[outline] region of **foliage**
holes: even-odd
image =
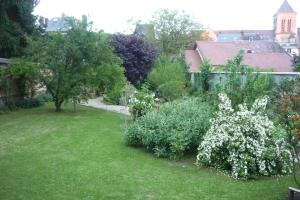
[[[132,85],[129,83],[127,83],[123,89],[122,95],[120,99],[120,103],[121,105],[125,105],[125,106],[129,105],[129,102],[130,100],[134,95],[136,91],[136,88]]]
[[[46,87],[48,92],[52,95],[57,112],[61,110],[61,105],[68,100],[72,100],[74,103],[74,108],[76,108],[75,103],[87,98],[88,93],[88,89],[90,86],[90,79],[94,71],[97,71],[98,67],[107,63],[114,65],[120,64],[120,60],[112,52],[111,48],[103,38],[103,34],[92,32],[92,24],[85,21],[81,21],[67,17],[66,19],[72,28],[65,34],[58,32],[52,34],[31,42],[30,48],[33,61],[41,66],[41,80]]]
[[[51,94],[49,92],[45,92],[40,94],[39,94],[35,96],[35,98],[44,103],[52,102],[53,100]]]
[[[295,64],[295,68],[294,71],[296,72],[300,72],[300,62],[299,62]]]
[[[22,57],[19,58],[11,59],[9,65],[5,67],[0,68],[0,87],[4,93],[4,102],[8,105],[10,109],[13,109],[16,100],[22,100],[26,97],[32,98],[35,94],[39,80],[39,66],[33,64],[26,59]]]
[[[191,98],[191,99],[169,102],[162,105],[158,111],[152,111],[137,119],[127,130],[125,136],[126,142],[130,145],[139,146],[143,146],[154,152],[155,155],[159,157],[172,157],[170,158],[180,157],[187,153],[187,151],[192,151],[196,150],[197,146],[202,139],[209,126],[209,119],[212,115],[212,109],[205,103],[200,102],[199,99],[195,99]]]
[[[142,83],[147,76],[154,64],[157,57],[157,51],[152,44],[148,43],[141,37],[137,35],[132,35],[116,34],[112,36],[111,44],[114,49],[114,53],[118,56],[123,60],[123,65],[125,68],[125,74],[129,82],[135,85]]]
[[[40,99],[36,98],[26,98],[22,100],[20,100],[15,103],[16,107],[21,108],[31,108],[38,107],[42,106],[44,102],[43,103]]]
[[[300,56],[295,56],[294,59],[294,71],[296,72],[300,72]]]
[[[119,104],[119,101],[122,94],[123,89],[125,86],[126,82],[126,78],[124,74],[124,68],[123,68],[118,65],[104,64],[97,69],[98,70],[96,74],[96,80],[99,91],[103,94],[104,98],[104,100],[110,103],[117,104]]]
[[[157,40],[157,45],[162,53],[169,55],[176,55],[188,45],[195,42],[195,41],[200,39],[201,35],[201,31],[202,27],[193,17],[183,11],[162,9],[156,12],[152,17],[151,24],[153,24],[155,29],[155,33]]]
[[[157,88],[157,93],[159,98],[163,99],[165,101],[172,101],[181,98],[183,95],[185,90],[185,86],[182,82],[176,81],[169,81],[171,82],[167,82],[161,85]]]
[[[211,121],[211,126],[200,145],[198,149],[199,153],[197,157],[197,161],[209,166],[212,166],[229,172],[232,177],[236,178],[247,179],[257,175],[266,175],[264,176],[287,174],[291,173],[292,155],[287,144],[284,140],[282,134],[283,130],[275,126],[264,113],[268,100],[267,96],[257,100],[253,103],[252,108],[248,110],[246,104],[239,104],[239,111],[234,111],[226,94],[219,94],[220,99],[219,110],[216,115]]]
[[[35,30],[35,18],[32,14],[34,8],[37,4],[39,0],[21,0],[23,1],[15,0],[1,0],[0,7],[0,56],[9,58],[15,56],[19,56],[23,54],[27,42],[26,38],[26,34],[32,34]]]
[[[293,157],[299,160],[300,144],[300,77],[298,77],[294,80],[290,80],[286,79],[278,86],[277,91],[279,94],[279,100],[277,104],[280,116],[281,116],[281,122],[285,125],[288,135],[289,142],[293,148]],[[300,182],[297,180],[295,164],[293,162],[294,166],[293,170],[294,174],[294,179],[299,188],[300,186]]]
[[[222,92],[227,94],[231,100],[234,107],[236,107],[240,104],[245,103],[249,106],[256,100],[254,99],[261,97],[265,95],[272,96],[272,90],[274,87],[274,82],[272,76],[267,74],[261,74],[256,72],[252,69],[243,65],[242,66],[243,56],[242,50],[234,59],[228,61],[226,68],[226,79],[222,80],[221,84],[214,88],[216,91],[214,93]]]
[[[208,92],[210,88],[210,84],[211,72],[212,67],[208,60],[204,60],[204,61],[201,66],[200,78],[199,82],[200,80],[200,86],[202,91],[204,92]]]
[[[133,117],[134,121],[135,120],[139,117],[143,116],[144,115],[150,110],[154,107],[155,103],[155,94],[151,93],[148,88],[147,85],[144,85],[139,91],[135,91],[133,96],[130,97],[129,102],[129,111]]]
[[[160,56],[157,62],[151,71],[147,79],[147,81],[150,85],[151,89],[155,90],[158,96],[163,99],[168,101],[173,100],[182,96],[183,90],[184,85],[185,87],[186,81],[185,73],[178,59],[172,59],[165,55],[161,55],[163,56]]]
[[[5,114],[6,114],[11,110],[6,106],[0,106],[0,115]]]

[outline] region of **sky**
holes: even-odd
[[[146,22],[150,20],[154,12],[162,8],[182,10],[190,14],[205,27],[209,27],[215,30],[222,30],[235,29],[239,30],[254,29],[261,29],[263,30],[272,29],[273,23],[273,16],[277,11],[283,2],[283,0],[40,0],[39,5],[34,9],[34,14],[46,17],[50,19],[54,17],[59,17],[62,13],[79,18],[84,14],[88,16],[90,20],[94,22],[94,27],[98,30],[103,30],[110,33],[119,32],[127,33],[133,29],[128,20],[139,20]],[[300,27],[300,0],[288,0],[295,11],[299,13],[297,20],[297,26]]]

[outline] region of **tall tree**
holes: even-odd
[[[144,81],[154,64],[157,57],[157,51],[151,43],[145,41],[141,36],[135,35],[131,35],[117,34],[112,37],[111,44],[114,48],[114,53],[119,56],[123,60],[123,64],[125,68],[125,74],[127,78],[132,84],[137,85]]]
[[[7,57],[18,56],[22,54],[27,42],[26,41],[26,34],[32,34],[35,29],[35,18],[32,14],[33,9],[37,5],[39,0],[1,0],[0,7],[0,57]]]
[[[108,64],[115,65],[121,63],[120,59],[113,54],[112,49],[103,38],[103,35],[92,31],[91,23],[68,18],[68,23],[70,23],[71,28],[65,35],[59,32],[51,34],[49,37],[45,37],[31,43],[30,49],[33,56],[33,62],[41,64],[41,80],[51,95],[55,104],[56,111],[60,111],[62,103],[71,99],[75,102],[86,97],[89,84],[89,79],[92,75],[101,65]]]
[[[171,55],[178,54],[179,51],[184,48],[191,43],[195,42],[195,40],[200,40],[202,31],[202,26],[191,16],[183,11],[162,9],[156,12],[153,16],[151,22],[154,26],[155,30],[155,34],[157,39],[157,45],[160,49],[160,51],[166,54]]]

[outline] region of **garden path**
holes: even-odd
[[[90,99],[84,103],[82,103],[82,105],[92,107],[101,109],[109,111],[114,112],[120,113],[126,115],[130,115],[128,106],[114,105],[108,105],[103,102],[103,98],[102,97],[98,97],[100,98]]]

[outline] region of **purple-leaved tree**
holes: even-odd
[[[146,41],[141,37],[136,35],[115,34],[112,38],[111,44],[114,48],[114,53],[118,56],[123,60],[123,65],[125,68],[125,74],[128,81],[135,85],[137,85],[142,82],[147,76],[154,64],[156,60],[158,52],[156,48],[151,44]]]

